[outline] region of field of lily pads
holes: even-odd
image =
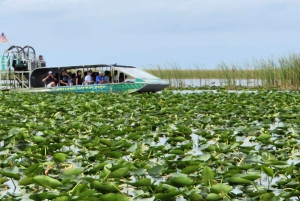
[[[0,94],[0,185],[1,191],[0,200],[32,200],[77,201],[85,200],[116,201],[139,200],[143,201],[164,200],[168,201],[229,200],[259,200],[263,201],[292,200],[300,200],[300,184],[299,180],[300,154],[299,146],[300,132],[300,94],[296,92],[285,92],[267,91],[230,93],[225,91],[184,94],[163,91],[162,93],[138,94],[36,94],[4,93]]]

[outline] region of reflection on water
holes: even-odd
[[[262,86],[262,80],[254,79],[237,79],[233,80],[217,79],[171,79],[165,81],[169,81],[172,87],[198,87],[211,86],[209,87],[215,86],[219,87],[226,86],[236,86],[251,87]]]

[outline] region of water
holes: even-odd
[[[234,85],[234,86],[253,87],[262,86],[262,80],[252,79],[240,79],[232,80],[229,84],[227,80],[219,79],[171,79],[170,81],[170,85],[173,87],[207,87],[207,86],[211,87],[215,86],[216,87],[220,87],[225,86],[223,87],[230,85],[230,86]],[[4,80],[0,80],[0,85],[1,87],[3,83],[4,85]],[[166,80],[164,81],[168,81],[170,80]]]
[[[229,83],[227,80],[221,79],[171,79],[170,81],[170,85],[173,87],[201,87],[208,86],[212,87],[214,86],[219,87],[231,85],[238,86],[249,87],[253,87],[262,86],[262,80],[252,79],[241,79],[231,80]],[[168,81],[170,80],[165,80]]]

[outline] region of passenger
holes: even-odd
[[[89,70],[87,75],[85,77],[85,84],[93,84],[94,83],[93,79],[91,75],[92,75],[92,70]]]
[[[127,75],[123,74],[125,73],[120,73],[119,80],[119,82],[125,82],[126,78],[127,80]]]
[[[111,81],[111,72],[109,71],[105,71],[105,81],[106,83],[110,83]]]
[[[75,79],[75,84],[78,85],[82,85],[83,80],[82,79],[82,71],[81,70],[77,70],[77,75]]]
[[[46,67],[46,62],[44,60],[43,55],[39,55],[39,60],[41,64],[41,67]]]
[[[67,71],[65,70],[63,70],[61,75],[60,76],[60,85],[63,86],[68,86],[68,78]]]
[[[104,74],[100,71],[98,76],[96,78],[96,84],[102,84],[106,83],[105,78],[103,75]]]
[[[76,73],[72,73],[72,77],[71,75],[73,84],[74,86],[76,79],[75,81]]]
[[[73,85],[73,82],[72,73],[70,72],[67,73],[68,77],[68,85],[71,86]]]
[[[47,76],[43,79],[42,78],[42,82],[45,82],[46,80],[46,86],[49,87],[55,87],[56,85],[56,83],[57,79],[52,75],[52,71],[49,71]]]
[[[59,73],[57,72],[54,77],[55,78],[56,78],[55,84],[58,85],[59,77]]]
[[[91,74],[92,79],[94,82],[95,83],[96,76],[97,76],[96,72],[92,72],[92,76]]]
[[[118,71],[116,70],[115,69],[114,74],[112,78],[113,78],[113,82],[116,83],[120,82],[119,81]]]

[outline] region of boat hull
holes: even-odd
[[[169,83],[164,83],[154,84],[156,83],[150,84],[148,82],[148,84],[141,88],[136,91],[137,92],[157,92],[162,90],[168,87],[169,87]]]
[[[41,88],[29,88],[11,89],[11,91],[18,92],[36,92],[57,93],[86,93],[90,92],[101,93],[132,93],[136,92],[147,85],[146,83],[115,83],[117,84],[113,84],[85,85],[64,86],[57,87]]]

